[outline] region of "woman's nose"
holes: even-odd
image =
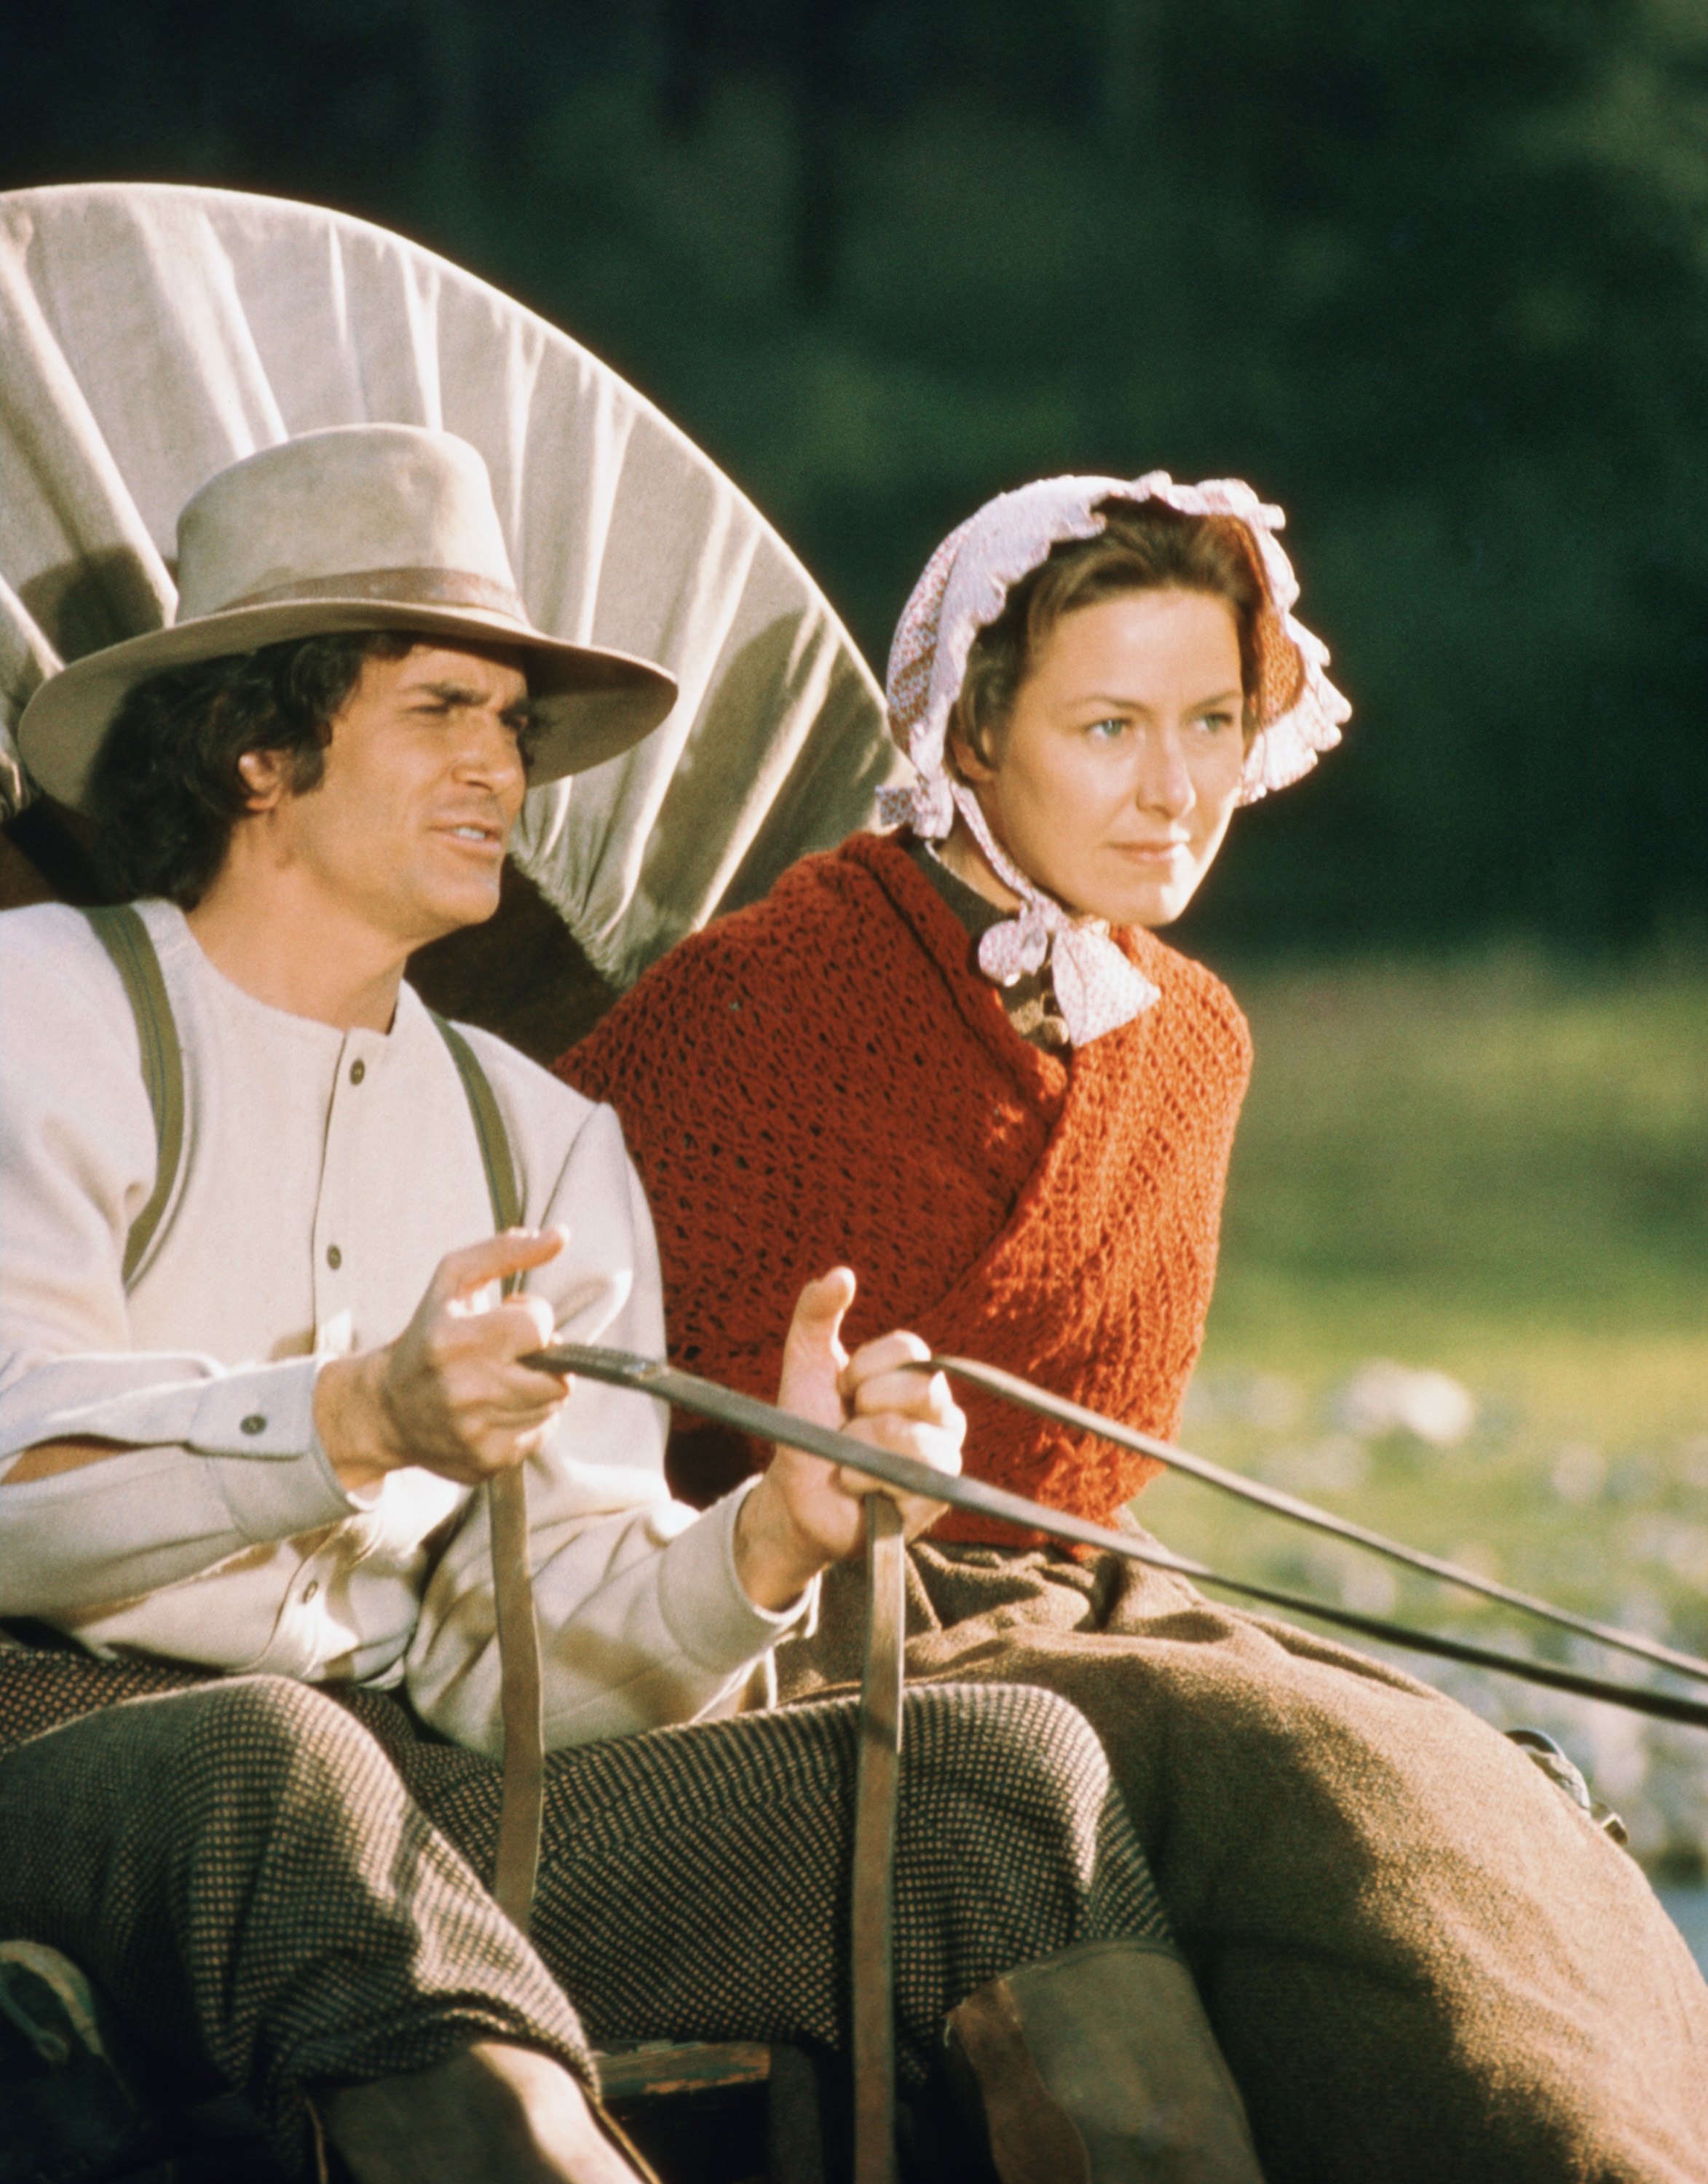
[[[1196,792],[1181,732],[1171,727],[1155,727],[1141,738],[1141,760],[1135,796],[1141,807],[1175,819],[1191,809]]]

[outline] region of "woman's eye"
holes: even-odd
[[[1237,717],[1231,710],[1218,710],[1198,716],[1197,725],[1210,733],[1220,733],[1233,728],[1237,723]]]
[[[1111,716],[1091,723],[1087,731],[1090,735],[1098,739],[1111,740],[1125,733],[1126,723],[1120,716]]]

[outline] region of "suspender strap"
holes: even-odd
[[[527,1522],[524,1474],[519,1466],[489,1480],[487,1487],[500,1665],[504,1748],[500,1832],[493,1894],[503,1909],[525,1931],[529,1920],[538,1864],[543,1799],[544,1740],[541,1661],[527,1557]],[[136,1022],[143,1078],[155,1124],[157,1161],[153,1193],[130,1229],[122,1261],[125,1285],[130,1289],[170,1200],[182,1159],[185,1112],[182,1054],[159,960],[145,923],[132,906],[89,908],[83,912],[119,972]],[[487,1179],[495,1228],[500,1232],[519,1224],[522,1205],[507,1133],[490,1084],[468,1042],[449,1022],[434,1015],[466,1093]]]
[[[130,1288],[171,1197],[181,1160],[185,1113],[182,1056],[156,952],[144,922],[134,907],[123,905],[86,909],[83,912],[117,969],[135,1018],[144,1082],[154,1121],[157,1150],[156,1178],[150,1196],[130,1229],[121,1268],[125,1286]]]
[[[466,1095],[479,1145],[496,1227],[500,1232],[521,1225],[522,1206],[505,1128],[488,1079],[466,1038],[438,1012],[429,1011],[455,1061]]]
[[[488,1479],[487,1489],[500,1677],[504,1750],[500,1824],[493,1893],[500,1908],[523,1932],[528,1928],[538,1869],[544,1790],[544,1720],[540,1648],[528,1561],[528,1531],[524,1469],[517,1465]],[[456,1066],[466,1095],[487,1176],[495,1226],[500,1232],[520,1225],[522,1206],[507,1134],[491,1085],[467,1041],[446,1019],[433,1016]]]

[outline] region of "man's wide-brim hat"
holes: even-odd
[[[535,629],[517,593],[484,461],[472,445],[449,432],[404,425],[367,423],[331,427],[283,441],[216,472],[185,505],[178,521],[178,612],[171,625],[85,655],[48,678],[31,698],[17,731],[20,752],[35,778],[51,794],[72,805],[82,802],[96,755],[124,699],[140,682],[159,673],[296,638],[338,632],[391,631],[511,649],[527,678],[538,727],[530,738],[529,781],[536,785],[584,770],[628,750],[665,720],[678,696],[674,678],[654,664],[616,650],[566,642]]]

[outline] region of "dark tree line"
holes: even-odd
[[[991,490],[1067,466],[1243,474],[1288,505],[1308,606],[1359,710],[1348,746],[1309,787],[1253,815],[1196,921],[1204,938],[1293,944],[1532,932],[1594,948],[1700,930],[1708,900],[1708,18],[1688,0],[282,0],[265,11],[193,0],[59,0],[14,20],[4,183],[112,176],[210,180],[329,201],[416,234],[519,294],[617,364],[728,465],[803,552],[880,667],[891,619],[935,538]]]

